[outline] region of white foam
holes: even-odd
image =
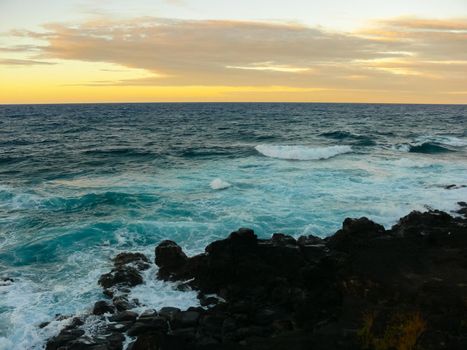
[[[214,190],[220,190],[225,189],[231,186],[231,184],[219,178],[217,178],[212,181],[211,180],[210,187]]]
[[[269,157],[281,159],[296,160],[322,160],[331,158],[341,154],[352,152],[352,148],[349,146],[330,146],[324,147],[302,146],[271,145],[258,145],[254,148],[262,154]]]
[[[144,283],[132,288],[129,295],[129,299],[137,298],[140,304],[141,305],[133,310],[141,313],[142,312],[147,309],[158,309],[165,306],[177,307],[184,310],[192,306],[199,306],[199,301],[197,298],[197,293],[194,291],[186,291],[182,292],[176,289],[176,284],[162,281],[156,278],[157,272],[157,268],[155,265],[151,265],[151,267],[143,272]]]
[[[42,328],[38,327],[39,323],[52,320],[50,316],[47,312],[47,307],[50,302],[49,294],[38,285],[29,281],[17,280],[9,286],[4,286],[0,288],[0,295],[5,306],[12,308],[12,312],[2,315],[0,321],[6,325],[10,331],[8,338],[0,337],[0,350],[43,349],[43,345],[45,340],[57,334],[59,330],[71,321],[71,319],[54,320],[46,326]]]
[[[393,149],[400,152],[410,152],[411,146],[410,144],[396,144],[398,145],[393,145],[392,148]]]

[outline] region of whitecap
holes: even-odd
[[[410,152],[411,146],[410,144],[396,144],[398,145],[393,145],[391,148],[396,151],[403,152]]]
[[[231,184],[219,178],[217,178],[212,181],[211,180],[210,187],[214,190],[220,190],[225,189],[231,186]]]
[[[172,306],[185,310],[191,307],[196,307],[200,306],[196,291],[192,290],[181,291],[176,289],[176,284],[162,281],[156,278],[158,268],[154,264],[148,269],[142,272],[143,275],[144,283],[132,288],[129,297],[132,299],[138,299],[139,303],[139,306],[131,310],[140,313],[148,309],[159,309],[165,306]]]
[[[292,160],[322,160],[331,158],[341,154],[352,152],[351,146],[342,145],[344,146],[326,146],[322,147],[302,146],[269,145],[258,145],[254,148],[262,154],[268,157]]]

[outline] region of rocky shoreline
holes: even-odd
[[[149,309],[140,314],[132,311],[140,302],[128,298],[131,288],[144,282],[142,272],[154,263],[142,253],[121,253],[113,259],[114,268],[97,281],[103,288],[103,299],[96,302],[90,315],[71,318],[68,325],[46,343],[46,350],[119,350],[125,347],[132,350],[225,349],[373,349],[377,350],[442,349],[467,349],[467,209],[467,203],[459,202],[461,216],[454,217],[441,211],[413,212],[402,218],[389,230],[365,218],[345,220],[340,230],[325,240],[314,236],[293,237],[278,233],[267,239],[258,239],[252,230],[243,228],[231,233],[226,239],[213,242],[206,247],[205,253],[188,257],[174,241],[163,241],[155,249],[155,263],[159,269],[156,278],[176,282],[180,290],[197,290],[201,306],[180,310],[169,305],[158,310]],[[92,334],[82,328],[89,316],[102,321]]]

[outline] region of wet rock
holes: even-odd
[[[258,239],[251,229],[243,229],[233,232],[225,239],[213,242],[206,247],[205,253],[188,258],[175,242],[165,241],[156,248],[156,262],[163,272],[158,277],[180,282],[197,291],[200,303],[210,308],[191,308],[184,311],[171,307],[146,311],[138,317],[130,311],[121,312],[133,307],[124,286],[113,287],[113,304],[120,312],[112,318],[116,323],[108,325],[95,344],[88,344],[87,349],[100,346],[110,349],[109,335],[115,337],[115,350],[120,346],[121,334],[136,338],[128,349],[245,350],[302,350],[355,349],[370,348],[384,344],[385,348],[397,348],[400,340],[428,349],[464,349],[466,344],[467,284],[467,220],[436,211],[423,212],[412,212],[388,230],[366,218],[345,220],[341,229],[334,236],[324,239],[312,236],[303,236],[298,239],[282,234],[275,234],[269,239]],[[58,339],[50,338],[49,343],[57,349],[57,345],[71,349],[85,338],[77,329],[61,332]],[[137,266],[132,262],[119,264],[124,268]]]
[[[15,282],[14,281],[12,278],[6,277],[2,277],[4,278],[0,278],[0,286],[6,286],[10,285]]]
[[[67,330],[62,330],[58,335],[48,340],[46,347],[46,350],[57,350],[63,346],[77,339],[85,333],[83,330],[79,329],[65,329]]]
[[[363,244],[367,244],[369,240],[383,237],[386,232],[382,225],[377,224],[365,217],[357,219],[346,218],[343,223],[342,228],[326,240],[328,247],[339,250],[349,250],[356,246]]]
[[[114,333],[106,337],[106,350],[123,350],[123,342],[125,341],[125,337],[123,334],[119,333]]]
[[[170,336],[171,334],[171,337],[179,339],[183,341],[183,343],[189,342],[194,340],[196,336],[197,329],[193,327],[188,327],[190,328],[179,328],[171,331]]]
[[[466,219],[467,217],[467,203],[462,201],[457,203],[460,207],[461,208],[457,210],[456,213],[463,215]]]
[[[297,243],[301,246],[309,246],[322,244],[324,243],[322,238],[312,235],[309,235],[305,236],[301,236],[297,239]]]
[[[170,321],[174,320],[181,311],[179,308],[171,307],[164,307],[160,309],[158,313],[160,317]]]
[[[158,331],[165,332],[168,330],[168,321],[164,318],[157,316],[150,318],[138,319],[131,327],[126,333],[130,336],[137,336],[145,333]]]
[[[153,319],[153,318],[158,316],[158,314],[156,310],[154,309],[148,309],[141,313],[141,314],[138,318],[138,320]]]
[[[42,329],[43,328],[47,327],[50,323],[49,321],[44,321],[46,322],[42,322],[37,326]]]
[[[113,323],[108,325],[107,326],[107,331],[111,333],[121,333],[126,331],[132,327],[134,323],[133,321],[126,321],[124,322]]]
[[[274,320],[278,318],[278,313],[274,310],[271,308],[266,308],[261,310],[260,310],[256,313],[255,318],[255,323],[261,325],[265,325],[272,324]]]
[[[174,242],[169,240],[165,240],[158,245],[155,250],[155,262],[159,269],[158,274],[159,278],[164,279],[169,279],[171,275],[180,271],[184,267],[188,260],[186,254],[182,251],[181,247]]]
[[[94,304],[93,312],[91,312],[95,315],[102,315],[108,313],[114,313],[115,311],[114,307],[109,304],[105,301],[101,300],[103,301],[99,301]]]
[[[99,284],[106,289],[111,287],[118,286],[128,286],[132,287],[143,283],[143,279],[141,275],[136,268],[129,266],[124,266],[113,269],[110,273],[103,274],[99,279]]]
[[[175,324],[179,327],[183,328],[190,327],[197,325],[198,322],[201,316],[199,312],[195,311],[181,311],[183,312],[176,313],[174,316],[174,324]]]
[[[103,294],[109,298],[113,298],[114,296],[114,291],[110,289],[104,289],[103,292]]]
[[[72,320],[69,325],[64,328],[67,329],[73,329],[78,327],[84,324],[84,322],[81,318],[77,317],[73,317]]]
[[[211,306],[216,305],[219,303],[219,299],[213,296],[209,296],[201,295],[200,297],[199,295],[200,305],[205,307],[207,306]]]
[[[296,240],[292,236],[283,234],[281,233],[275,233],[274,235],[273,233],[271,240],[274,245],[285,246],[289,245],[294,246],[298,244]]]
[[[116,322],[135,321],[138,316],[139,315],[135,312],[131,311],[126,310],[128,311],[122,311],[117,313],[109,318],[110,321],[112,322]]]
[[[134,343],[130,346],[130,350],[162,350],[160,346],[161,345],[161,341],[162,335],[158,333],[146,333],[141,335],[140,335]]]
[[[456,189],[464,188],[467,186],[465,185],[461,185],[452,184],[444,186],[445,189],[449,190]]]
[[[255,244],[257,241],[257,237],[253,230],[248,228],[241,228],[236,231],[232,232],[229,237],[232,243],[237,244]]]
[[[130,303],[127,298],[127,297],[123,295],[121,296],[117,296],[112,299],[113,304],[118,311],[124,311],[136,306],[134,303]]]
[[[456,218],[455,218],[444,212],[433,210],[434,211],[422,212],[414,211],[399,220],[397,224],[393,226],[391,230],[393,234],[399,237],[404,237],[410,239],[416,239],[433,244],[444,244],[455,245],[458,240],[463,241],[467,230],[466,223]]]
[[[136,267],[137,269],[142,270],[148,269],[150,266],[150,262],[149,260],[144,254],[140,253],[133,253],[125,252],[117,255],[113,260],[114,265],[117,269],[124,266],[130,264]]]

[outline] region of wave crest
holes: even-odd
[[[210,187],[214,190],[220,190],[225,189],[231,186],[231,184],[219,178],[215,178],[210,184]]]
[[[341,154],[352,152],[352,148],[349,146],[326,146],[322,147],[300,146],[271,145],[270,145],[257,145],[255,148],[258,152],[268,157],[291,160],[322,160],[331,158]]]
[[[412,153],[435,154],[440,153],[452,152],[454,151],[438,143],[432,142],[424,142],[420,144],[411,145],[413,144],[401,144],[394,147],[399,151],[407,152]]]

